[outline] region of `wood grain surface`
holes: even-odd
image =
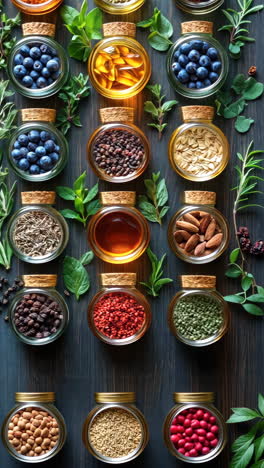
[[[57,396],[57,406],[65,417],[68,429],[68,438],[65,447],[57,457],[50,461],[42,464],[43,468],[86,468],[104,467],[88,453],[81,442],[81,429],[86,416],[94,404],[94,391],[136,391],[138,407],[143,411],[149,424],[151,435],[150,442],[144,453],[129,466],[140,468],[169,468],[184,466],[169,454],[163,443],[162,432],[163,420],[173,404],[172,395],[174,391],[215,391],[217,406],[227,419],[232,406],[252,406],[256,404],[257,392],[263,391],[263,320],[248,315],[240,308],[232,307],[232,326],[227,336],[215,345],[204,349],[192,349],[178,342],[168,329],[166,316],[168,303],[179,287],[178,275],[194,273],[217,274],[217,288],[224,295],[236,290],[234,283],[224,278],[224,269],[228,259],[227,253],[211,264],[196,267],[182,262],[170,251],[167,241],[167,226],[170,218],[180,206],[180,193],[185,189],[209,189],[217,192],[217,206],[227,217],[231,224],[232,194],[229,189],[235,181],[235,151],[244,152],[250,140],[254,139],[256,148],[264,147],[263,136],[264,117],[263,101],[250,102],[245,114],[256,119],[248,135],[240,135],[234,129],[234,122],[216,119],[216,123],[226,134],[230,142],[232,155],[230,164],[223,174],[212,181],[199,184],[189,182],[176,175],[169,166],[167,155],[168,140],[172,132],[181,122],[179,106],[184,103],[191,102],[178,97],[179,105],[170,115],[169,124],[162,141],[158,142],[156,133],[147,127],[142,107],[146,92],[131,101],[136,109],[136,121],[150,139],[152,150],[152,160],[146,175],[159,170],[166,179],[170,196],[170,210],[162,227],[151,224],[151,247],[158,254],[168,253],[166,273],[175,280],[173,284],[165,288],[158,299],[151,301],[153,313],[153,323],[149,332],[141,341],[122,350],[110,347],[99,342],[88,329],[86,315],[88,303],[98,289],[98,273],[110,271],[137,271],[139,281],[147,278],[149,265],[145,255],[137,262],[122,267],[105,264],[96,258],[88,268],[91,276],[91,291],[78,303],[72,298],[68,301],[70,309],[70,325],[64,337],[50,346],[36,349],[19,342],[3,319],[0,328],[0,420],[14,404],[14,392],[19,391],[55,391]],[[70,157],[68,166],[60,176],[50,181],[38,185],[19,180],[16,207],[20,206],[20,190],[54,189],[56,185],[72,185],[74,179],[84,170],[88,170],[88,182],[90,186],[96,182],[95,176],[88,166],[86,159],[86,143],[93,130],[99,125],[98,108],[114,104],[100,97],[92,88],[90,97],[82,104],[81,111],[82,129],[74,129],[69,133]],[[246,73],[250,65],[258,65],[258,78],[263,80],[264,63],[263,58],[264,37],[263,32],[263,14],[253,16],[251,30],[256,39],[256,44],[245,45],[239,62],[231,60],[229,78],[240,72]],[[127,18],[137,21],[150,16],[154,6],[158,6],[173,22],[175,40],[179,37],[181,20],[193,19],[177,9],[174,0],[146,0],[145,6]],[[137,37],[150,53],[153,68],[152,83],[161,82],[168,98],[174,98],[175,94],[168,82],[165,66],[166,55],[152,50],[147,44],[145,32],[139,31]],[[70,221],[70,241],[66,253],[78,257],[88,249],[87,236],[81,225]],[[62,273],[62,263],[60,259],[47,265],[34,266],[14,260],[11,275],[37,273]],[[251,211],[241,216],[240,224],[249,226],[255,240],[263,236],[263,216],[261,211]],[[138,180],[122,186],[100,182],[100,190],[126,189],[143,193],[143,176]],[[215,20],[215,35],[221,42],[226,44],[227,35],[217,32],[217,27],[225,21],[219,9],[212,15],[202,18]],[[250,263],[250,268],[257,278],[260,285],[264,282],[263,260],[253,259]],[[227,447],[219,458],[207,464],[208,468],[228,468],[229,448]],[[52,19],[57,21],[57,40],[66,48],[69,37],[59,18],[53,15]],[[11,458],[1,446],[1,468],[13,468],[23,465]],[[37,102],[15,95],[16,107],[35,107]],[[71,74],[86,73],[87,65],[71,60]],[[39,101],[38,106],[60,106],[59,100],[55,98]],[[77,7],[81,6],[81,0],[66,0],[68,4]],[[15,8],[6,0],[7,13],[15,14]],[[238,427],[230,427],[230,441],[238,431]],[[69,205],[58,199],[57,208],[61,208]],[[235,0],[227,0],[226,6],[235,5]],[[60,277],[59,290],[63,293],[63,285]],[[106,21],[115,19],[105,14]],[[214,99],[202,101],[211,104]],[[89,0],[89,6],[93,8],[93,2]]]

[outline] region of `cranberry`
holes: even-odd
[[[173,434],[177,434],[178,433],[178,429],[177,426],[173,425],[170,427],[170,433]]]
[[[202,449],[202,453],[203,455],[207,455],[210,451],[211,450],[207,447],[205,445]]]
[[[215,439],[215,435],[211,432],[208,432],[206,435],[207,440],[211,441]]]
[[[197,432],[198,436],[204,436],[205,438],[206,434],[206,431],[204,429],[200,428],[198,429],[196,429],[196,434]]]
[[[216,418],[213,416],[210,417],[210,422],[211,424],[215,424],[216,422]]]
[[[177,427],[177,431],[181,433],[185,432],[184,431],[184,429],[181,425],[177,425],[179,426],[175,426]]]
[[[185,450],[189,451],[189,450],[193,449],[194,446],[195,445],[189,442],[186,442],[184,446]]]
[[[191,441],[196,442],[198,442],[199,439],[197,434],[193,434],[191,437]]]
[[[218,445],[218,439],[216,438],[210,441],[210,446],[214,448]]]
[[[193,413],[188,413],[186,417],[188,419],[192,420],[194,416]]]
[[[187,416],[186,415],[188,414],[188,410],[183,410],[182,412],[181,410],[181,415]]]
[[[174,434],[172,435],[170,436],[172,437],[170,437],[173,444],[177,444],[179,439],[178,440],[178,435]]]
[[[201,420],[199,424],[200,424],[200,427],[206,430],[208,427],[208,425],[206,421],[202,420]]]
[[[201,420],[202,419],[206,419],[204,418],[204,414],[203,410],[199,409],[198,411],[197,409],[196,415],[195,415],[197,419]]]
[[[191,440],[191,438],[187,436],[186,438],[185,436],[185,441],[188,442],[192,441]]]
[[[187,436],[192,436],[193,435],[193,431],[191,427],[190,427],[185,430],[187,431],[185,431]]]
[[[216,425],[212,425],[211,428],[211,432],[216,433],[218,433],[219,429],[220,428]]]
[[[205,412],[203,415],[203,419],[206,421],[209,421],[211,414],[209,412]]]
[[[198,437],[199,442],[203,444],[205,441],[205,437],[201,436]]]
[[[203,444],[205,447],[210,447],[210,442],[207,440],[205,440]]]
[[[211,430],[212,424],[208,423],[207,425],[207,429],[210,430]]]
[[[175,425],[176,427],[177,423],[177,418],[174,418],[172,421],[171,425]]]
[[[198,455],[197,451],[195,449],[191,449],[193,450],[190,450],[189,455],[191,457],[197,457]]]
[[[182,415],[178,415],[177,418],[175,418],[179,424],[183,424],[185,420],[185,417]]]
[[[190,455],[188,451],[186,452],[185,453],[186,458],[187,457],[191,456]]]
[[[191,420],[186,418],[184,422],[184,427],[189,427],[191,424]]]
[[[185,453],[185,449],[183,448],[181,448],[177,451],[180,453],[184,455]]]
[[[198,419],[193,419],[191,423],[191,427],[194,429],[198,429],[200,426],[200,421],[196,420]]]
[[[198,441],[195,445],[195,449],[199,452],[201,451],[203,447],[201,443],[199,442]]]
[[[185,439],[180,439],[178,442],[178,446],[180,447],[184,447],[185,443]]]

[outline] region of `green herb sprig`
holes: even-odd
[[[80,11],[70,6],[66,5],[61,8],[61,16],[67,29],[72,35],[68,50],[70,57],[83,62],[87,61],[91,51],[92,47],[91,41],[101,39],[102,35],[101,31],[102,25],[102,13],[99,8],[95,8],[87,13],[88,5],[87,0],[84,0],[81,7]]]
[[[233,468],[264,468],[264,460],[263,456],[264,452],[264,396],[260,393],[258,396],[258,409],[243,408],[232,408],[233,413],[227,421],[228,424],[231,424],[245,422],[256,420],[257,421],[248,432],[237,438],[232,445],[232,449],[233,455],[230,466]]]
[[[255,42],[254,38],[248,36],[249,32],[246,26],[252,22],[246,18],[246,17],[263,9],[263,5],[252,6],[254,0],[237,0],[237,4],[240,9],[239,11],[229,8],[222,11],[229,23],[218,29],[221,31],[228,31],[230,37],[229,50],[231,57],[235,59],[239,59],[241,54],[241,49],[245,44],[245,42]]]
[[[160,84],[156,84],[154,85],[148,85],[147,87],[150,91],[154,99],[154,102],[150,101],[145,101],[144,106],[144,112],[151,114],[154,121],[153,123],[148,123],[148,126],[155,128],[158,132],[158,136],[160,141],[162,133],[168,124],[163,121],[167,113],[172,110],[174,106],[178,103],[176,100],[172,100],[164,102],[165,96],[166,95],[162,95],[162,88]]]
[[[13,103],[5,100],[14,94],[14,93],[8,89],[9,81],[0,80],[0,140],[3,140],[9,137],[11,132],[16,128],[15,121],[17,115],[17,111]]]
[[[162,278],[163,274],[163,267],[164,261],[166,257],[166,254],[163,255],[160,260],[157,257],[149,247],[147,250],[147,254],[150,261],[152,269],[148,282],[141,282],[140,284],[146,288],[147,294],[154,297],[158,297],[162,287],[167,284],[173,282],[173,280],[169,278]]]
[[[100,202],[96,197],[98,193],[98,183],[94,185],[91,189],[85,188],[86,172],[85,170],[75,181],[72,188],[63,186],[59,186],[56,188],[56,192],[63,200],[73,201],[75,210],[67,209],[61,210],[61,214],[66,218],[76,220],[82,223],[85,228],[88,218],[93,215],[99,210],[100,206]]]
[[[77,76],[72,76],[66,84],[61,90],[59,94],[59,97],[65,104],[60,110],[58,114],[56,125],[62,131],[65,136],[70,129],[72,125],[78,127],[82,127],[79,114],[79,109],[80,101],[89,96],[90,92],[90,86],[88,85],[89,77],[84,75],[81,73]]]
[[[88,265],[93,260],[94,256],[93,251],[89,251],[82,255],[82,256],[79,260],[73,257],[67,256],[64,258],[63,267],[63,278],[66,289],[75,295],[76,299],[79,300],[80,296],[84,294],[89,290],[90,286],[90,278],[88,273],[84,266]]]
[[[170,39],[173,34],[173,27],[171,23],[161,12],[156,6],[152,15],[149,19],[144,20],[137,23],[137,27],[146,28],[144,29],[149,29],[150,33],[148,36],[148,42],[151,47],[156,50],[161,51],[167,51],[172,44]]]
[[[248,313],[259,316],[264,316],[264,309],[259,306],[264,304],[264,288],[256,283],[254,275],[246,270],[246,259],[240,244],[238,234],[238,229],[237,214],[250,207],[259,207],[264,208],[263,206],[249,201],[250,196],[259,193],[264,193],[258,189],[258,181],[264,181],[264,179],[254,174],[256,170],[264,170],[260,164],[264,161],[255,156],[264,152],[264,150],[252,150],[253,142],[248,146],[245,156],[237,152],[237,157],[241,164],[235,166],[238,176],[238,184],[232,190],[236,192],[236,195],[233,207],[233,224],[238,247],[233,250],[230,255],[230,262],[225,275],[230,278],[236,279],[240,278],[242,291],[232,295],[225,296],[225,300],[229,302],[240,304]]]
[[[13,31],[21,22],[21,17],[19,12],[14,18],[9,18],[3,11],[3,2],[0,0],[0,69],[6,69],[7,63],[7,59],[9,55],[11,50],[16,42],[16,38],[12,36]]]
[[[144,216],[148,221],[157,223],[162,224],[162,219],[170,208],[166,204],[168,200],[168,191],[166,185],[165,179],[160,179],[160,172],[157,173],[153,173],[151,179],[145,179],[144,184],[146,188],[146,195],[140,195],[138,205],[140,210]]]
[[[10,269],[13,252],[6,234],[2,236],[1,232],[3,227],[3,225],[9,215],[10,215],[14,205],[14,198],[16,187],[16,182],[10,187],[6,184],[6,179],[9,173],[7,169],[3,169],[0,166],[0,265],[4,266],[8,270]],[[2,162],[2,154],[0,154],[0,159]]]
[[[230,90],[224,91],[220,91],[217,95],[215,102],[217,110],[217,114],[227,119],[229,119],[237,117],[235,124],[235,128],[238,132],[243,133],[247,132],[254,121],[254,120],[240,115],[248,105],[248,101],[256,100],[263,94],[264,88],[263,83],[257,81],[252,77],[247,78],[242,74],[237,74],[232,83],[231,88],[232,94]],[[239,97],[234,100],[237,95]]]

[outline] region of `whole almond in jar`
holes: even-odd
[[[215,208],[216,198],[215,192],[199,191],[185,191],[183,196],[185,205],[173,217],[170,222],[168,230],[168,237],[170,246],[176,255],[183,260],[189,263],[199,264],[208,263],[216,259],[226,250],[229,240],[229,230],[227,222],[223,215]]]

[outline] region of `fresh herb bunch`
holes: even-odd
[[[0,0],[0,70],[6,68],[7,64],[7,58],[9,55],[11,50],[16,42],[16,38],[12,36],[13,29],[17,27],[21,22],[21,17],[19,12],[15,18],[9,18],[3,11],[3,2]]]
[[[57,194],[63,199],[66,200],[73,201],[75,210],[67,209],[61,210],[61,214],[66,218],[70,219],[74,219],[82,223],[85,228],[88,218],[93,215],[99,210],[100,206],[99,199],[95,198],[98,193],[98,183],[90,189],[85,187],[86,171],[85,171],[74,181],[73,188],[62,186],[58,186],[56,189]]]
[[[144,216],[148,221],[159,223],[161,226],[162,222],[162,219],[170,208],[166,204],[168,200],[168,192],[164,178],[160,180],[160,172],[157,173],[152,173],[152,179],[144,179],[144,184],[146,188],[147,195],[140,195],[138,205],[140,210]]]
[[[233,456],[230,464],[231,468],[264,468],[264,460],[263,456],[264,452],[264,396],[260,393],[258,396],[258,409],[242,408],[232,408],[233,413],[227,421],[228,424],[252,421],[257,420],[250,430],[236,439],[232,445]]]
[[[89,251],[82,255],[82,256],[79,260],[73,257],[67,256],[64,258],[63,267],[63,278],[65,286],[67,290],[74,294],[77,300],[79,300],[80,296],[84,294],[89,290],[90,286],[90,278],[88,273],[84,266],[88,265],[93,260],[94,256],[93,251]]]
[[[229,50],[231,57],[235,59],[239,59],[241,54],[241,49],[245,44],[245,42],[255,42],[254,38],[248,36],[249,32],[246,26],[251,23],[246,17],[263,9],[263,4],[252,7],[254,0],[237,0],[238,7],[240,8],[240,11],[236,11],[233,9],[229,8],[226,10],[222,10],[223,13],[228,20],[228,24],[220,28],[219,31],[228,31],[230,37]]]
[[[60,110],[58,114],[56,126],[66,135],[70,129],[72,125],[78,127],[82,127],[79,114],[79,109],[80,101],[90,95],[90,86],[88,85],[89,77],[84,75],[81,73],[77,76],[72,76],[66,84],[61,90],[59,94],[59,97],[65,104]]]
[[[173,27],[171,23],[161,12],[156,6],[155,8],[152,17],[148,19],[141,21],[137,23],[137,27],[149,29],[150,33],[148,37],[148,41],[150,46],[154,49],[160,51],[167,51],[172,44],[170,39],[173,34]]]
[[[3,170],[0,166],[0,265],[3,265],[7,270],[10,269],[13,251],[10,245],[6,233],[2,237],[1,233],[3,225],[8,216],[10,215],[14,205],[14,198],[16,187],[16,182],[9,188],[6,183],[6,179],[9,173],[7,168]],[[0,158],[2,161],[2,155],[1,153]]]
[[[159,297],[160,290],[163,286],[169,283],[173,282],[173,280],[169,278],[162,278],[163,272],[163,267],[164,261],[166,257],[166,254],[163,255],[160,260],[157,257],[149,247],[146,252],[151,263],[152,269],[148,282],[141,282],[140,284],[144,286],[147,290],[147,294],[155,297]]]
[[[254,170],[264,170],[264,167],[260,166],[263,160],[256,157],[257,154],[264,152],[264,150],[252,150],[253,142],[251,142],[247,149],[245,156],[237,152],[237,157],[242,164],[235,166],[238,176],[238,184],[233,189],[236,193],[233,209],[233,223],[238,247],[231,252],[230,257],[230,262],[226,274],[227,277],[236,279],[240,277],[242,291],[232,295],[225,296],[225,300],[229,302],[241,304],[244,309],[249,313],[255,315],[260,316],[264,315],[264,310],[260,305],[264,303],[264,288],[256,284],[254,276],[250,273],[246,271],[246,259],[239,238],[237,216],[241,211],[251,207],[259,207],[263,208],[263,206],[258,204],[249,202],[250,195],[263,192],[257,189],[259,180],[263,181],[264,179],[254,174]]]
[[[164,121],[166,114],[173,109],[173,108],[178,102],[174,100],[163,102],[166,96],[162,94],[162,88],[160,84],[153,85],[148,85],[147,87],[150,91],[154,99],[154,102],[150,101],[145,101],[144,106],[144,112],[151,114],[154,121],[153,123],[148,123],[148,126],[156,128],[158,132],[159,140],[161,139],[163,130],[165,129],[167,125]]]
[[[68,51],[71,58],[85,62],[89,56],[92,48],[91,41],[101,39],[102,35],[101,31],[102,25],[102,13],[99,8],[95,8],[87,13],[88,5],[87,0],[84,0],[81,7],[80,11],[70,6],[66,5],[61,8],[61,16],[67,29],[72,35],[71,41],[68,47]]]
[[[232,94],[230,91],[220,91],[217,95],[215,102],[217,110],[217,114],[227,119],[229,119],[237,117],[235,124],[235,128],[238,132],[243,133],[247,132],[254,120],[240,115],[244,110],[247,105],[247,101],[255,100],[263,94],[264,88],[263,83],[257,81],[252,77],[247,78],[242,74],[237,74],[233,80],[231,87]],[[239,96],[235,101],[234,96]]]
[[[15,119],[17,115],[17,110],[12,102],[6,102],[6,99],[13,95],[14,93],[8,89],[9,81],[0,80],[0,140],[6,139],[10,134],[16,127],[14,123]]]

